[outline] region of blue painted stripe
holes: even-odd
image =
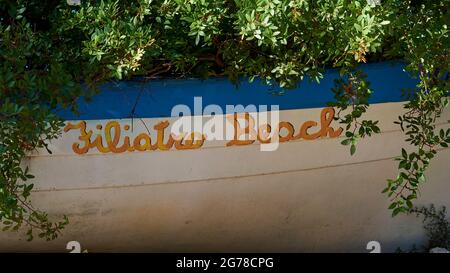
[[[66,120],[115,119],[130,118],[133,109],[135,118],[170,117],[173,105],[184,104],[194,109],[194,97],[202,96],[202,105],[217,104],[225,111],[227,105],[279,105],[280,110],[324,107],[326,103],[333,100],[332,88],[334,79],[339,78],[336,70],[330,69],[325,74],[320,84],[306,80],[300,83],[298,88],[293,90],[286,90],[283,95],[274,95],[274,87],[269,87],[257,82],[249,83],[244,79],[238,89],[225,78],[214,78],[206,80],[190,79],[178,79],[156,80],[145,83],[133,81],[110,82],[101,87],[102,92],[94,97],[89,104],[82,100],[78,103],[80,115],[76,116],[68,110],[57,111],[59,115]],[[362,70],[366,73],[374,91],[370,101],[372,103],[396,102],[403,101],[402,94],[402,89],[415,87],[418,81],[411,78],[403,69],[403,65],[398,62],[385,62],[362,65]]]

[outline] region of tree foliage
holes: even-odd
[[[417,217],[422,216],[423,218],[424,228],[426,232],[426,236],[428,237],[428,244],[423,247],[427,251],[436,247],[445,248],[447,249],[450,248],[450,223],[447,219],[447,211],[445,206],[437,208],[432,204],[428,206],[416,207],[410,210],[410,213],[415,214]]]
[[[62,106],[76,111],[75,101],[82,96],[88,98],[95,93],[99,84],[114,79],[123,79],[139,76],[150,79],[163,75],[174,77],[193,76],[197,77],[224,76],[237,83],[243,76],[252,80],[259,77],[266,83],[291,88],[306,79],[319,82],[325,69],[333,67],[340,70],[342,78],[336,81],[334,106],[343,114],[336,117],[347,129],[343,144],[350,145],[351,155],[355,152],[358,139],[380,132],[376,121],[364,120],[363,115],[369,106],[370,86],[358,68],[361,63],[391,59],[403,59],[410,74],[419,77],[420,83],[409,95],[409,101],[405,103],[406,112],[398,121],[408,141],[416,147],[415,153],[402,150],[398,177],[389,181],[385,191],[392,199],[393,214],[408,210],[411,206],[430,160],[436,153],[439,146],[446,147],[450,140],[449,130],[436,132],[435,121],[447,104],[449,60],[449,0],[429,1],[385,0],[379,5],[370,4],[365,0],[164,0],[81,1],[81,5],[70,5],[64,0],[1,0],[0,8],[0,219],[5,229],[17,230],[22,226],[27,227],[29,239],[36,233],[49,240],[55,238],[68,221],[50,222],[46,213],[34,208],[28,200],[33,184],[27,182],[32,176],[22,162],[29,152],[40,147],[46,147],[49,140],[58,137],[63,122],[56,114]]]

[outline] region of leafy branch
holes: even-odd
[[[347,76],[335,80],[335,85],[332,91],[334,94],[335,102],[328,103],[331,106],[336,107],[338,111],[334,119],[345,125],[345,139],[340,143],[344,145],[350,145],[350,154],[353,155],[356,151],[357,141],[373,134],[380,133],[380,129],[377,125],[379,121],[375,121],[362,119],[363,114],[366,113],[369,106],[369,99],[372,92],[366,79],[366,75],[360,71],[352,72],[343,71]]]
[[[425,172],[431,161],[437,153],[439,147],[446,148],[450,142],[450,129],[440,129],[438,134],[436,131],[436,121],[440,116],[443,110],[448,104],[448,98],[445,97],[446,91],[442,90],[439,86],[434,86],[431,90],[426,88],[424,84],[422,91],[418,93],[416,98],[412,100],[405,105],[407,112],[400,116],[397,122],[407,137],[406,141],[416,147],[416,151],[412,152],[408,152],[403,147],[401,156],[397,157],[399,173],[395,179],[388,179],[387,187],[383,190],[391,199],[391,204],[389,208],[394,216],[401,212],[406,212],[414,207],[412,201],[418,197],[419,185],[426,181]]]

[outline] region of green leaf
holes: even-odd
[[[351,145],[350,152],[351,156],[352,154],[353,156],[356,151],[356,146],[355,145]]]
[[[407,153],[405,149],[403,147],[402,150],[402,157],[406,159],[407,157]]]
[[[344,145],[349,145],[351,143],[351,139],[346,139],[342,141],[341,144]]]
[[[392,213],[392,217],[394,217],[399,214],[399,213],[403,211],[403,208],[402,207],[398,207],[394,209]]]

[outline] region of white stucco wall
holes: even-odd
[[[65,251],[67,241],[75,240],[91,252],[102,251],[125,251],[166,252],[177,251],[198,252],[202,251],[311,252],[366,252],[366,243],[375,240],[381,242],[382,252],[393,251],[399,246],[407,249],[413,244],[420,245],[424,238],[421,221],[413,216],[402,215],[392,218],[388,209],[389,199],[381,193],[388,179],[396,176],[396,163],[392,159],[400,153],[404,137],[397,126],[392,123],[402,111],[402,103],[373,104],[367,117],[380,120],[382,133],[359,143],[356,156],[350,157],[348,148],[340,145],[342,138],[307,141],[301,140],[283,143],[276,152],[261,152],[257,144],[235,147],[225,147],[224,142],[214,141],[197,150],[178,151],[174,150],[116,154],[103,154],[92,152],[82,156],[73,153],[70,146],[77,138],[77,132],[67,134],[53,144],[53,156],[42,152],[31,156],[27,163],[36,177],[32,203],[56,216],[67,214],[72,221],[62,237],[52,242],[34,241],[29,244],[21,234],[0,232],[0,251]],[[423,185],[417,205],[433,203],[450,207],[450,176],[448,172],[450,149],[442,149],[428,171],[428,181]],[[318,120],[320,109],[282,111],[280,119],[292,122],[296,127],[305,120]],[[446,120],[450,118],[448,108],[439,122],[439,128],[448,127]],[[148,119],[150,124],[166,119]],[[144,129],[136,122],[136,131]],[[94,127],[98,121],[88,122]]]

